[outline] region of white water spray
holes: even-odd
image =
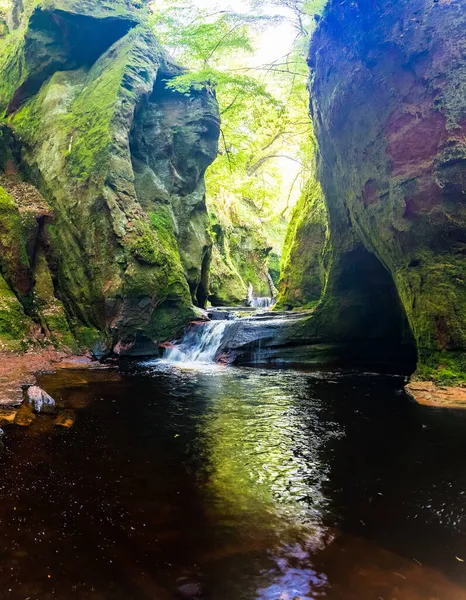
[[[227,321],[213,321],[207,323],[192,325],[188,330],[180,343],[167,350],[164,355],[164,361],[171,363],[214,363],[222,342],[224,333],[228,323]]]
[[[268,308],[272,307],[275,303],[274,299],[270,297],[253,297],[251,301],[251,306],[255,308]]]

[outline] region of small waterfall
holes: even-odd
[[[255,308],[268,308],[272,307],[275,303],[276,302],[274,298],[270,297],[253,297],[251,301],[251,306]]]
[[[228,323],[227,321],[213,321],[208,323],[196,324],[190,327],[180,342],[165,352],[163,360],[170,363],[214,363],[216,355],[221,345],[224,333]]]

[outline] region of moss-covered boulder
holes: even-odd
[[[14,18],[14,29],[0,44],[0,110],[18,149],[16,162],[4,157],[3,172],[11,180],[33,182],[50,204],[54,220],[46,224],[44,252],[38,252],[35,263],[23,266],[33,271],[37,286],[37,303],[44,309],[42,323],[46,334],[57,330],[65,342],[71,333],[75,339],[113,348],[122,354],[157,352],[157,344],[175,335],[193,314],[192,305],[206,303],[211,246],[205,202],[204,172],[216,156],[219,127],[217,102],[208,89],[185,96],[169,90],[165,84],[182,70],[167,57],[146,21],[146,16],[135,1],[53,0],[38,3],[30,0]],[[8,282],[12,279],[9,269],[20,275],[21,260],[9,261],[1,268]],[[9,252],[17,252],[10,243]]]
[[[440,1],[420,0],[342,2],[331,0],[312,42],[310,54],[312,111],[319,148],[318,174],[325,195],[329,227],[325,283],[315,316],[327,325],[322,334],[328,338],[340,330],[353,334],[355,342],[378,326],[394,317],[383,289],[390,290],[393,308],[401,306],[418,350],[418,375],[448,381],[464,381],[466,377],[466,137],[466,60],[464,40],[466,13],[463,0]],[[304,250],[310,269],[302,282],[294,278],[300,303],[315,301],[316,281],[320,280],[319,252],[300,226],[291,234],[289,263],[302,264]],[[294,218],[314,222],[315,204],[308,201],[304,216]],[[282,296],[288,303],[290,285],[286,268]],[[399,338],[408,341],[409,334],[399,318]],[[311,226],[309,237],[316,232]]]

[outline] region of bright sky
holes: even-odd
[[[259,36],[257,43],[257,51],[254,58],[254,64],[268,64],[286,55],[291,49],[295,36],[293,28],[288,22],[284,21],[278,25],[269,29]],[[248,12],[248,7],[246,3],[241,0],[236,0],[234,6],[217,0],[194,0],[194,4],[200,7],[215,11],[219,6],[221,10],[226,10],[230,9],[235,12]],[[285,11],[275,8],[269,11],[271,15],[275,15],[279,14],[286,15]]]

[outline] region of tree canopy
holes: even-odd
[[[292,205],[300,186],[306,176],[307,163],[305,155],[312,135],[308,113],[306,89],[307,71],[305,60],[308,34],[311,18],[308,5],[316,3],[300,2],[295,0],[251,1],[251,11],[240,13],[219,9],[209,10],[198,8],[193,0],[164,0],[153,4],[153,24],[161,41],[173,56],[190,70],[167,84],[185,94],[193,87],[213,86],[219,100],[222,125],[220,156],[208,174],[209,193],[210,197],[233,196],[247,199],[257,207],[266,220],[281,214]],[[253,56],[258,38],[264,30],[273,26],[278,27],[288,17],[296,28],[296,39],[293,47],[287,55],[265,64],[254,64]],[[288,15],[273,12],[273,7],[289,9]]]

